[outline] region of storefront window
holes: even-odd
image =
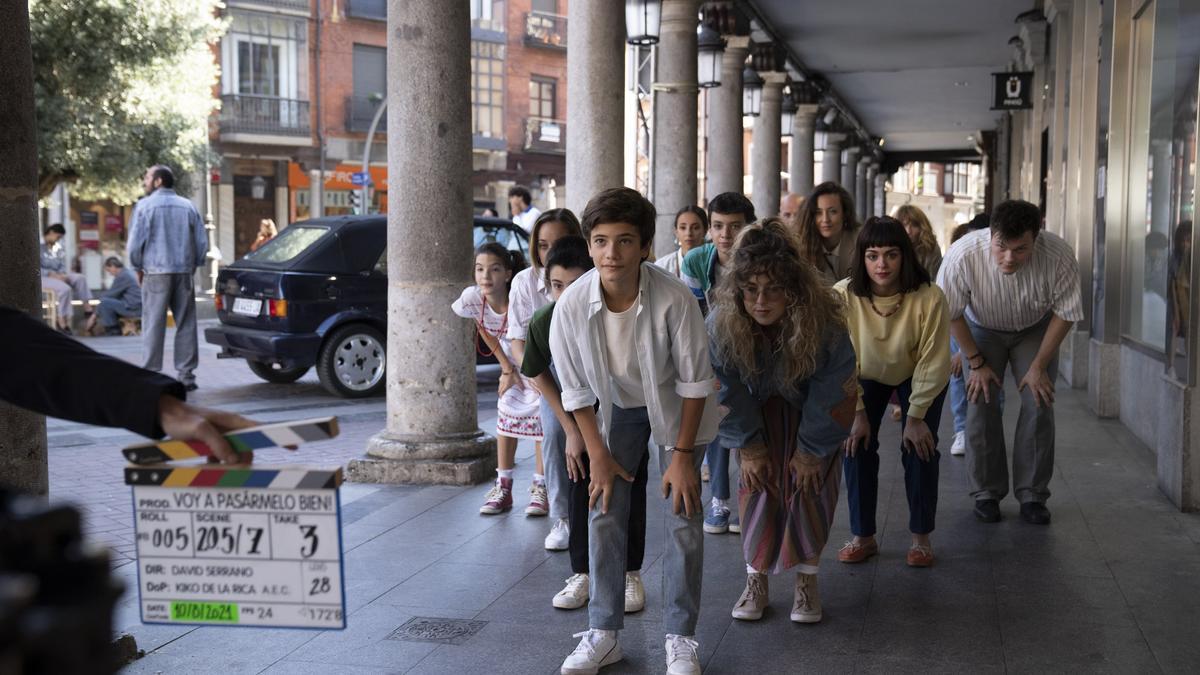
[[[1193,39],[1200,19],[1200,0],[1155,0],[1133,22],[1133,50],[1134,54],[1130,200],[1126,247],[1124,332],[1128,337],[1165,354],[1168,368],[1187,380],[1186,355],[1191,302],[1191,230],[1195,201],[1194,189],[1196,152],[1197,80],[1200,75],[1200,43]]]

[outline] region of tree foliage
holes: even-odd
[[[110,198],[119,203],[131,203],[141,192],[141,176],[146,167],[161,162],[174,168],[185,192],[187,174],[198,166],[207,151],[208,118],[217,104],[213,93],[219,72],[211,46],[218,40],[224,28],[215,11],[219,0],[30,0],[30,17],[38,127],[39,177],[43,197],[62,179],[74,182],[73,193],[88,199]]]

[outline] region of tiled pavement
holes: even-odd
[[[974,522],[965,493],[964,462],[945,453],[942,459],[940,518],[934,541],[939,563],[931,570],[904,567],[907,514],[899,461],[884,461],[880,502],[881,555],[859,566],[837,564],[832,550],[849,535],[843,499],[820,574],[825,621],[803,627],[790,623],[791,576],[772,578],[772,607],[762,622],[736,623],[728,615],[744,581],[738,541],[732,536],[706,536],[704,591],[698,638],[706,672],[1195,672],[1200,659],[1200,516],[1178,513],[1156,488],[1154,456],[1117,423],[1093,418],[1077,392],[1063,391],[1057,406],[1060,432],[1050,527],[1023,525],[1011,499],[1003,504],[1005,521],[992,526]],[[125,668],[128,673],[224,672],[237,673],[552,673],[575,643],[570,633],[586,628],[585,611],[555,611],[549,601],[569,573],[566,555],[541,550],[547,523],[515,513],[489,518],[476,514],[483,488],[348,485],[342,490],[349,628],[336,632],[147,626],[140,624],[134,594],[127,594],[119,606],[116,628],[133,633],[147,656]],[[310,374],[295,386],[258,383],[239,361],[217,361],[207,348],[202,355],[198,401],[272,421],[332,411],[343,421],[343,436],[294,453],[261,453],[259,462],[339,463],[361,453],[365,439],[383,427],[382,400],[349,403],[326,396]],[[114,547],[118,574],[134,582],[129,501],[115,450],[133,438],[129,434],[51,421],[51,496],[81,502],[93,534]],[[628,618],[621,639],[627,659],[604,673],[662,672],[663,652],[660,630],[663,503],[652,498],[646,561],[647,609]],[[387,639],[412,616],[486,621],[477,634],[454,646]],[[136,339],[92,339],[101,350],[136,360]],[[531,448],[521,445],[517,487],[528,484]],[[480,397],[480,424],[493,424],[494,396]],[[899,430],[885,427],[885,447],[895,447]]]

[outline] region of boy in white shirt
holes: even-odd
[[[561,383],[563,407],[575,416],[591,463],[590,578],[589,630],[577,635],[582,641],[561,666],[563,675],[592,674],[622,658],[616,632],[623,627],[627,526],[633,476],[651,438],[660,447],[663,497],[672,499],[674,516],[668,517],[663,574],[668,675],[700,674],[694,634],[700,602],[703,537],[699,469],[703,454],[695,452],[715,437],[719,420],[704,321],[690,291],[669,273],[647,262],[655,226],[655,207],[633,189],[619,188],[603,191],[590,200],[580,220],[596,269],[583,275],[558,300],[551,327],[551,349]]]

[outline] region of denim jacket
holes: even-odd
[[[796,447],[810,454],[824,458],[833,455],[847,436],[854,417],[857,398],[856,359],[849,333],[843,328],[827,332],[814,373],[791,388],[781,391],[771,373],[778,362],[766,354],[757,354],[757,360],[766,364],[764,373],[746,376],[720,358],[714,337],[715,312],[708,316],[707,325],[710,336],[710,353],[714,371],[721,385],[718,402],[730,411],[721,421],[719,438],[723,448],[743,448],[766,441],[762,406],[769,398],[778,395],[801,414]]]
[[[63,274],[68,272],[66,261],[66,252],[61,242],[57,242],[51,245],[43,241],[40,245],[40,256],[41,276],[46,277],[51,272]]]
[[[150,274],[181,273],[190,274],[203,265],[208,248],[207,235],[199,212],[190,201],[177,195],[173,189],[160,188],[137,203],[134,209],[127,247],[127,257],[131,268]]]
[[[142,305],[141,289],[132,271],[127,268],[122,268],[113,281],[109,289],[102,294],[101,298],[109,298],[124,302],[126,309],[131,311],[140,309]]]

